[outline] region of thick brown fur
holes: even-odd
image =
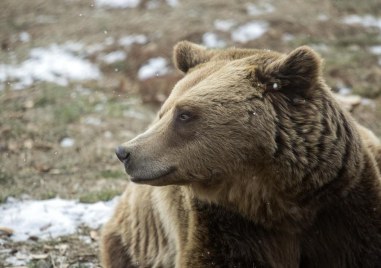
[[[373,132],[366,128],[358,124],[358,128],[362,139],[363,139],[365,145],[374,156],[376,161],[380,171],[381,169],[381,143],[380,141]]]
[[[380,174],[375,158],[380,159],[380,149],[377,138],[370,132],[356,123],[348,112],[340,107],[322,78],[320,57],[308,47],[300,47],[288,54],[252,49],[209,50],[188,42],[181,42],[175,47],[174,58],[176,66],[187,74],[177,84],[147,131],[118,148],[118,156],[124,164],[131,180],[112,219],[105,225],[102,235],[101,253],[103,266],[107,268],[138,267],[376,267],[381,263],[381,197]]]

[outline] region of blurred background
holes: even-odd
[[[381,137],[381,2],[377,0],[319,0],[303,1],[261,0],[255,1],[181,0],[0,0],[0,204],[4,206],[0,213],[0,219],[7,217],[6,206],[17,200],[44,200],[58,197],[88,204],[111,200],[122,192],[127,178],[122,167],[114,155],[114,148],[145,129],[174,85],[183,76],[174,67],[171,60],[173,46],[180,40],[190,40],[211,48],[240,47],[267,49],[287,52],[301,45],[309,45],[325,58],[324,74],[328,83],[339,96],[347,96],[353,103],[353,115],[363,124]],[[0,267],[98,267],[97,252],[98,232],[92,228],[83,226],[74,234],[46,240],[31,236],[21,241],[16,241],[9,236],[12,230],[0,229]]]

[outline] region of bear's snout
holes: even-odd
[[[122,146],[118,146],[115,150],[116,155],[120,161],[126,165],[127,165],[130,159],[130,157],[131,153],[125,148],[127,147]]]

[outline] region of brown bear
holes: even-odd
[[[359,131],[361,137],[365,145],[370,151],[374,156],[378,165],[378,167],[381,167],[381,143],[379,139],[377,137],[372,131],[357,123],[357,127]],[[341,106],[349,111],[353,111],[355,107],[359,105],[361,102],[361,98],[358,96],[344,96],[336,94],[333,94],[338,102]]]
[[[255,49],[240,49],[208,50],[201,46],[184,41],[175,46],[174,59],[176,66],[186,74],[176,85],[152,124],[145,132],[117,148],[116,152],[131,179],[112,218],[105,226],[102,233],[101,255],[103,267],[359,267],[377,267],[381,265],[381,195],[380,174],[373,154],[368,148],[374,142],[369,139],[365,143],[360,135],[371,135],[361,130],[349,113],[338,104],[321,76],[321,58],[309,47],[300,47],[287,54]]]
[[[381,170],[381,143],[380,141],[373,132],[366,128],[358,124],[357,126],[360,133],[360,135],[365,145],[374,156],[378,166],[380,172]]]

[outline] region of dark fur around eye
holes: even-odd
[[[190,112],[186,111],[183,111],[178,113],[176,119],[178,122],[185,123],[190,121],[191,119],[192,121],[193,116]]]

